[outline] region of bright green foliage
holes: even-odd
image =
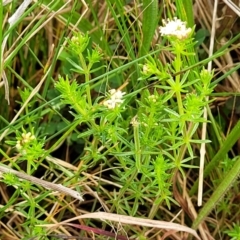
[[[227,154],[239,138],[240,122],[227,137],[221,129],[229,127],[223,116],[219,119],[225,123],[220,126],[210,110],[210,104],[215,100],[211,96],[217,83],[240,68],[234,65],[217,79],[213,71],[206,70],[206,63],[226,53],[226,49],[240,37],[234,37],[228,42],[211,58],[199,56],[198,39],[205,42],[204,38],[198,38],[195,34],[191,0],[166,1],[162,4],[155,0],[131,1],[114,0],[98,1],[76,1],[68,8],[69,1],[58,0],[50,2],[44,0],[33,3],[15,25],[8,28],[3,19],[11,16],[18,6],[14,1],[0,10],[0,20],[3,24],[0,34],[0,40],[9,34],[0,69],[6,73],[11,92],[11,105],[4,104],[0,109],[1,139],[1,164],[22,172],[83,192],[86,201],[80,204],[69,196],[56,193],[40,187],[29,181],[24,181],[9,173],[5,173],[1,181],[8,185],[13,193],[7,193],[9,198],[0,209],[0,218],[15,220],[15,215],[19,214],[22,221],[21,232],[13,224],[12,233],[22,239],[48,239],[48,233],[63,232],[64,227],[48,228],[46,224],[59,222],[78,215],[82,210],[92,212],[99,210],[144,218],[170,221],[174,215],[177,221],[187,220],[186,226],[192,223],[183,210],[184,218],[176,214],[182,204],[173,192],[173,186],[183,196],[191,187],[194,180],[193,189],[189,193],[194,204],[197,179],[197,172],[194,168],[199,168],[200,143],[208,143],[206,157],[211,163],[206,167],[205,176],[209,177],[208,188],[204,198],[207,202],[203,207],[193,225],[195,229],[210,213],[215,206],[217,214],[232,214],[228,206],[238,192],[239,158],[233,158],[234,152]],[[146,237],[147,228],[122,226],[129,238],[149,239],[151,234]],[[208,140],[201,140],[202,123],[207,122],[202,113],[208,108],[209,119]],[[233,229],[224,232],[236,240],[239,234],[239,226],[234,224]],[[85,224],[96,228],[95,220],[88,219]],[[233,190],[221,202],[220,200],[231,186]],[[36,15],[39,11],[44,9],[44,14]],[[88,233],[79,233],[80,239]],[[33,16],[38,16],[33,20],[29,20]],[[103,230],[107,223],[102,223]],[[183,185],[179,179],[184,179]],[[105,235],[98,238],[105,239]]]
[[[160,62],[156,62],[152,59],[146,60],[146,64],[142,66],[143,79],[147,79],[150,75],[155,74],[157,78],[161,81],[156,84],[153,94],[146,90],[142,92],[141,99],[137,101],[136,115],[131,117],[126,115],[126,110],[131,108],[123,103],[120,108],[106,109],[97,101],[93,106],[88,103],[84,93],[87,92],[88,85],[78,85],[75,80],[71,84],[67,76],[65,80],[61,76],[55,86],[61,93],[62,104],[67,104],[77,112],[73,113],[76,119],[81,119],[90,127],[87,131],[80,134],[79,137],[83,139],[90,136],[94,136],[94,141],[95,145],[84,147],[88,154],[83,161],[88,162],[91,158],[96,162],[107,157],[107,152],[113,154],[122,165],[132,169],[134,171],[127,172],[121,171],[117,174],[120,182],[124,181],[132,174],[134,180],[137,173],[143,174],[139,180],[146,184],[145,179],[151,179],[152,184],[144,185],[150,192],[156,188],[155,182],[159,189],[157,195],[160,196],[156,204],[165,201],[170,209],[171,193],[171,175],[176,168],[184,174],[183,167],[192,167],[185,163],[194,158],[194,154],[191,145],[194,140],[194,133],[202,120],[203,108],[209,103],[204,99],[212,90],[200,91],[209,87],[212,75],[205,70],[199,73],[194,73],[199,77],[195,79],[191,79],[188,71],[181,76],[179,73],[182,68],[182,59],[186,56],[193,54],[186,51],[189,45],[193,46],[191,39],[180,41],[174,38],[170,38],[173,47],[169,49],[176,56],[170,65],[163,67]],[[94,147],[101,143],[109,150],[105,153],[101,153]],[[76,49],[78,45],[72,46],[72,42],[69,47],[73,47],[76,52],[81,54],[85,48]],[[131,186],[136,192],[142,191],[140,186],[132,184]],[[167,90],[165,94],[159,94],[157,90],[159,88]],[[133,132],[133,139],[130,134],[126,135],[125,126],[128,126],[128,133]],[[171,107],[168,101],[176,95],[176,101],[171,100]],[[181,96],[182,93],[187,93],[184,101]],[[100,118],[100,124],[96,124],[96,118]],[[188,122],[193,122],[188,131]],[[154,168],[156,175],[151,174]],[[191,89],[199,89],[197,93]],[[189,154],[184,156],[187,149]],[[82,34],[81,38],[86,39]],[[99,62],[99,57],[95,59]],[[172,76],[177,73],[176,77]],[[136,197],[138,200],[141,196]]]
[[[173,177],[167,172],[170,172],[171,166],[173,164],[171,164],[163,158],[164,157],[160,155],[156,158],[155,163],[155,168],[156,178],[158,183],[159,189],[159,194],[161,201],[159,199],[159,202],[163,201],[167,201],[166,202],[170,210],[170,204],[169,200],[171,200],[171,193],[170,189],[171,183],[170,185],[169,180]]]
[[[236,240],[240,239],[240,228],[239,224],[233,223],[233,228],[230,230],[226,230],[225,233],[227,233],[231,240]]]

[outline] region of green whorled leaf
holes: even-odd
[[[75,69],[70,69],[73,71],[84,74],[84,71],[82,67],[77,63],[76,63],[69,58],[66,58],[66,59],[74,68]]]

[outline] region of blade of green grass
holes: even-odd
[[[197,218],[194,221],[192,227],[193,229],[197,229],[200,223],[207,217],[214,207],[226,193],[229,189],[234,183],[235,179],[236,180],[240,173],[240,159],[239,156],[232,168],[224,178],[221,183],[214,192],[200,211]],[[238,130],[240,133],[239,129]]]
[[[143,3],[143,12],[142,29],[143,39],[142,37],[142,42],[140,50],[140,56],[142,56],[148,52],[151,46],[151,43],[157,26],[158,20],[158,1],[156,0],[144,0]]]
[[[179,15],[180,19],[187,22],[188,26],[192,28],[194,25],[193,8],[192,0],[177,0],[176,2],[177,12]]]

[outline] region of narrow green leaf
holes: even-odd
[[[199,213],[198,216],[193,223],[192,227],[193,229],[197,229],[198,225],[205,219],[212,210],[214,207],[226,193],[229,189],[234,183],[234,182],[239,175],[240,173],[240,157],[238,157],[233,167],[224,178],[221,183],[214,192],[210,198],[206,203]]]
[[[143,38],[141,47],[140,52],[140,56],[142,56],[145,54],[147,54],[151,46],[152,38],[153,40],[154,33],[156,29],[158,21],[158,1],[156,0],[143,0],[143,17],[142,28]]]
[[[192,0],[177,0],[176,3],[177,11],[178,15],[181,19],[182,21],[186,21],[188,26],[192,28],[194,26],[193,7]]]

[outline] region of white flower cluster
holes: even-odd
[[[112,89],[110,90],[109,91],[110,95],[110,99],[104,101],[103,104],[105,106],[109,108],[109,109],[113,109],[118,106],[122,103],[123,103],[123,102],[122,98],[125,93],[126,92],[122,92],[121,90]]]
[[[17,142],[16,146],[17,150],[21,150],[24,144],[29,142],[37,138],[33,135],[31,135],[33,134],[29,132],[27,133],[22,133],[22,138],[21,142],[19,139]]]
[[[144,64],[142,69],[143,71],[142,70],[143,74],[147,75],[148,73],[149,75],[149,66],[146,64]]]
[[[131,121],[130,124],[134,127],[138,127],[140,123],[139,122],[137,118],[137,116],[134,116]]]
[[[159,28],[161,36],[170,36],[175,37],[181,40],[187,38],[191,32],[192,31],[191,28],[187,28],[186,26],[186,22],[183,22],[175,17],[173,18],[175,19],[171,20],[167,19],[167,21],[163,20],[163,26]]]
[[[78,43],[78,38],[76,36],[72,36],[71,41],[74,43]]]

